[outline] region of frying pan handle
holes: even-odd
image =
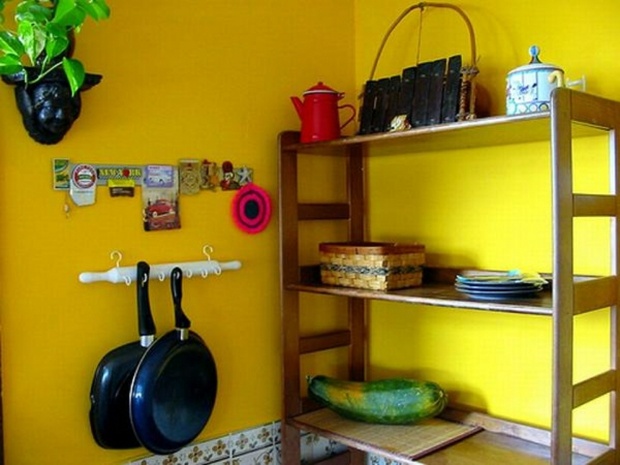
[[[191,322],[185,314],[182,308],[181,302],[182,300],[182,277],[183,273],[180,267],[175,267],[171,272],[171,291],[173,300],[175,316],[175,326],[177,330],[187,329],[190,328]]]
[[[148,286],[149,280],[150,266],[145,261],[139,261],[136,266],[136,280],[137,294],[138,316],[138,322],[139,332],[142,341],[143,340],[150,337],[151,341],[145,341],[145,343],[152,342],[152,339],[156,332],[155,324],[151,312],[149,296],[149,290]]]

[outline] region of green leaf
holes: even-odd
[[[22,71],[24,67],[20,61],[19,56],[6,54],[8,55],[0,57],[0,74],[4,75],[13,74],[17,73]]]
[[[84,21],[86,17],[86,13],[80,8],[76,4],[75,0],[58,0],[54,16],[52,22],[60,26],[75,28],[79,27]]]
[[[22,44],[16,36],[12,33],[8,31],[0,31],[0,50],[6,54],[12,54],[17,56],[21,56],[25,52],[24,48]]]
[[[109,18],[110,14],[110,10],[108,6],[104,0],[76,0],[77,4],[91,17],[96,20],[105,19]]]
[[[83,66],[81,62],[75,59],[67,58],[63,58],[63,63],[62,61],[63,68],[68,80],[71,90],[73,96],[79,89],[82,85],[84,81],[85,77],[85,71]]]
[[[40,34],[37,33],[37,30],[34,24],[30,22],[23,22],[18,25],[18,35],[26,53],[32,63],[34,64],[37,58],[43,49],[44,45],[39,39]]]
[[[15,16],[17,21],[35,22],[40,24],[44,24],[51,20],[52,16],[52,10],[37,3],[27,2],[21,2],[16,9],[16,14]]]
[[[46,57],[50,60],[64,52],[69,46],[69,41],[67,37],[61,36],[49,37],[45,47]]]
[[[92,0],[93,7],[98,11],[98,16],[94,19],[107,19],[110,17],[111,11],[105,0]]]

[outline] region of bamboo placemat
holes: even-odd
[[[292,419],[292,423],[303,430],[310,431],[364,451],[375,453],[401,461],[405,460],[412,461],[483,430],[479,427],[448,421],[437,418],[431,418],[412,425],[376,425],[360,422],[345,419],[328,409],[322,409],[298,416]]]

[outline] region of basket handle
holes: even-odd
[[[476,68],[476,47],[475,36],[472,24],[468,17],[462,9],[454,5],[447,3],[425,2],[421,2],[405,9],[389,28],[383,38],[376,56],[372,67],[369,80],[373,80],[378,63],[381,55],[387,41],[392,32],[405,17],[411,12],[417,9],[423,10],[427,7],[447,8],[457,12],[462,18],[466,24],[470,38],[471,52],[472,68]]]

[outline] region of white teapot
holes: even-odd
[[[581,88],[585,91],[585,77],[578,81],[566,82],[563,69],[555,65],[542,63],[539,58],[540,48],[535,45],[530,47],[529,52],[531,59],[529,64],[516,68],[508,73],[506,81],[506,115],[511,115],[544,111],[549,110],[551,92],[557,87],[561,87],[565,85],[572,86],[581,83]]]

